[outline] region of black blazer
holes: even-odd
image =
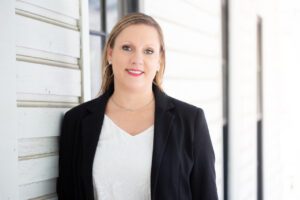
[[[201,109],[168,96],[162,92],[155,86],[153,86],[155,101],[155,112],[153,154],[151,172],[151,200],[218,200],[215,179],[215,171],[214,167],[215,157],[207,125],[203,111]],[[112,87],[109,91],[97,98],[73,108],[65,114],[61,131],[59,157],[59,175],[57,183],[57,192],[60,200],[94,200],[92,173],[92,169],[94,157],[103,121],[106,105],[110,96],[113,92]]]

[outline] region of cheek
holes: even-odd
[[[157,62],[152,62],[151,65],[148,65],[148,75],[149,79],[153,80],[155,77],[158,67],[158,66]]]
[[[118,70],[123,69],[127,67],[126,65],[128,64],[128,58],[124,56],[120,56],[122,55],[119,56],[114,58],[117,58],[113,60],[113,62],[115,70]]]
[[[155,74],[159,66],[158,62],[154,61],[150,62],[147,62],[147,69],[151,74]]]
[[[159,58],[157,55],[156,57],[150,58],[147,60],[148,65],[152,68],[151,69],[155,70],[156,71],[160,66]]]

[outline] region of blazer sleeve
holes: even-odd
[[[197,114],[195,120],[195,125],[193,141],[193,149],[194,163],[191,174],[191,188],[193,200],[217,200],[218,198],[216,185],[215,164],[215,157],[214,152],[209,133],[204,113],[202,109],[198,109]]]
[[[72,195],[72,186],[74,182],[72,174],[73,169],[71,160],[73,152],[72,150],[74,147],[73,140],[75,139],[72,137],[71,130],[71,123],[70,117],[68,112],[67,112],[64,117],[62,122],[61,127],[59,142],[59,176],[57,180],[57,184],[56,187],[57,191],[58,199],[75,199]]]

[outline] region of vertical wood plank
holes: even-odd
[[[0,37],[0,66],[1,70],[0,77],[0,89],[1,93],[0,114],[0,154],[0,199],[18,199],[17,180],[17,141],[16,118],[16,89],[15,76],[16,72],[15,63],[15,30],[15,15],[14,1],[8,0],[2,0],[1,3],[0,22],[1,26]]]

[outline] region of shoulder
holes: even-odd
[[[178,99],[170,96],[168,96],[169,101],[174,105],[174,109],[181,115],[183,115],[188,118],[193,118],[200,114],[201,116],[204,112],[202,108],[196,106]]]
[[[97,105],[101,100],[101,98],[99,97],[94,99],[93,99],[89,101],[82,103],[81,104],[74,107],[69,110],[65,113],[65,118],[72,119],[80,118],[86,115],[89,111],[91,109]]]

